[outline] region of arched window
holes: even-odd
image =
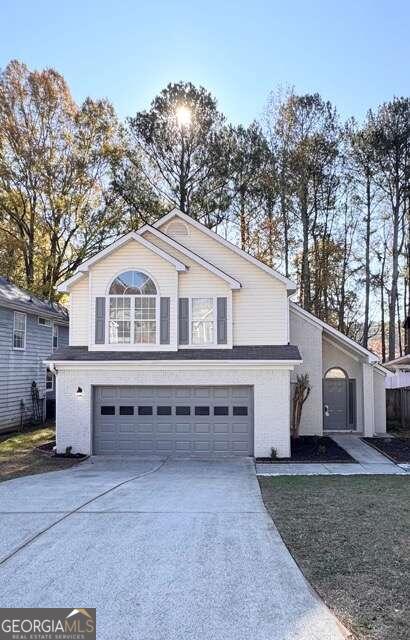
[[[111,344],[137,344],[144,345],[157,343],[157,329],[158,325],[157,318],[158,307],[157,300],[157,289],[152,279],[145,273],[138,271],[126,271],[115,278],[109,289],[109,340]]]
[[[109,291],[110,295],[156,295],[157,293],[156,286],[150,277],[143,273],[138,271],[127,271],[116,277],[112,284]]]
[[[341,368],[336,367],[330,369],[326,372],[325,377],[327,379],[346,379],[347,377],[345,373]]]

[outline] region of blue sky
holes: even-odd
[[[317,92],[334,103],[344,117],[353,115],[360,119],[368,109],[395,95],[410,95],[410,4],[404,0],[326,0],[287,0],[209,1],[116,0],[71,0],[67,2],[44,0],[3,0],[1,7],[0,67],[4,67],[11,58],[17,58],[33,68],[54,67],[64,75],[76,100],[80,101],[86,96],[110,98],[121,118],[147,107],[154,95],[170,81],[187,80],[203,85],[215,95],[221,109],[232,122],[245,124],[260,116],[269,91],[280,85],[293,85],[298,92]]]

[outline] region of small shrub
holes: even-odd
[[[276,448],[272,447],[271,450],[271,456],[270,456],[272,460],[278,459],[277,458],[277,452]]]

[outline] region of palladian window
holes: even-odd
[[[127,271],[116,277],[109,289],[109,340],[111,344],[139,344],[144,345],[157,343],[157,313],[158,309],[157,290],[155,285],[151,278],[141,271]]]

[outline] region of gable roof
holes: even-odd
[[[146,224],[136,232],[141,235],[147,232],[151,233],[166,243],[167,243],[178,251],[196,262],[228,283],[232,289],[241,289],[241,284],[239,281],[223,271],[205,259],[195,253],[174,239],[170,237],[154,226]]]
[[[385,367],[389,369],[395,370],[404,367],[408,368],[410,365],[410,357],[409,353],[404,355],[396,358],[389,361],[385,363]]]
[[[176,217],[191,225],[232,251],[236,253],[270,275],[283,283],[291,294],[296,291],[296,285],[289,279],[257,259],[253,256],[232,243],[193,218],[175,208],[170,212],[155,222],[153,226],[157,228],[168,222],[172,219]]]
[[[378,363],[378,358],[375,354],[344,334],[327,323],[321,320],[311,313],[304,309],[294,301],[290,300],[289,303],[291,311],[292,310],[313,324],[320,327],[352,349],[367,357],[369,363],[374,364]]]
[[[4,277],[0,277],[0,305],[27,313],[33,313],[65,323],[69,323],[68,310],[62,305],[44,300],[24,289],[16,285]]]
[[[133,231],[126,234],[113,243],[84,262],[78,267],[74,275],[59,285],[58,289],[60,292],[64,292],[68,291],[70,286],[80,279],[84,274],[88,272],[89,268],[99,261],[130,241],[135,241],[159,256],[174,266],[177,271],[187,271],[188,267],[172,256],[144,238],[136,232]]]

